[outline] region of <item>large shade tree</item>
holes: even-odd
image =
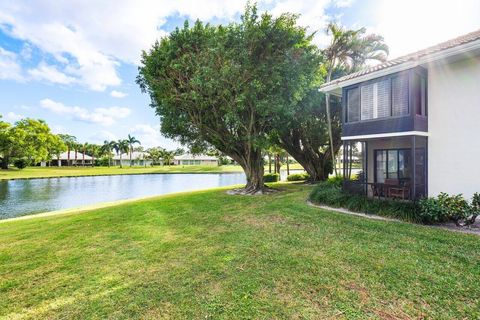
[[[14,125],[0,121],[0,147],[1,169],[8,169],[8,165],[14,160],[21,159],[25,161],[29,164],[33,164],[50,159],[53,150],[61,147],[62,142],[52,134],[47,124],[43,121],[26,118],[16,122]]]
[[[286,117],[277,122],[277,126],[276,130],[272,136],[273,141],[287,151],[307,172],[311,181],[322,181],[327,179],[332,170],[332,156],[327,123],[327,117],[324,96],[316,87],[311,89],[307,96],[294,108],[293,116]],[[341,121],[340,117],[341,113],[341,106],[338,100],[331,101],[332,134],[334,145],[333,154],[337,153],[341,145]]]
[[[151,105],[161,119],[161,130],[163,134],[191,147],[206,143],[235,160],[244,170],[247,180],[244,193],[264,192],[265,188],[263,179],[264,165],[262,150],[267,144],[267,135],[280,114],[289,113],[293,105],[302,99],[308,84],[315,75],[314,69],[306,63],[317,64],[309,53],[316,50],[304,28],[297,26],[297,16],[289,14],[274,17],[266,13],[259,17],[255,6],[248,6],[239,23],[233,23],[226,26],[215,26],[198,22],[192,27],[187,24],[181,29],[176,29],[167,37],[156,43],[149,52],[144,52],[137,82],[151,97]]]

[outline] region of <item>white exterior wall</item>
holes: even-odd
[[[470,198],[475,192],[480,192],[480,57],[476,57],[443,65],[433,65],[428,67],[428,124],[429,128],[428,149],[428,188],[429,196],[434,196],[441,192],[452,194],[462,193],[466,198]]]

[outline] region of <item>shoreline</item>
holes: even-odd
[[[134,202],[145,200],[151,200],[163,198],[167,198],[182,195],[198,192],[212,191],[217,190],[227,190],[233,188],[237,188],[242,185],[238,184],[234,185],[219,187],[209,188],[187,191],[174,192],[165,194],[140,197],[132,198],[128,199],[124,199],[113,201],[102,202],[94,204],[71,208],[37,213],[28,214],[21,216],[8,218],[4,219],[0,219],[0,224],[10,222],[22,220],[27,220],[37,218],[74,214],[87,212],[93,210],[113,207]]]
[[[148,172],[116,173],[104,173],[96,174],[74,175],[60,175],[50,176],[30,177],[26,177],[0,178],[0,181],[26,180],[42,179],[59,178],[78,178],[85,177],[108,176],[133,175],[151,175],[174,174],[235,174],[242,173],[242,171],[208,171],[204,172],[194,171],[187,171],[183,172],[179,171],[174,171],[170,172]]]

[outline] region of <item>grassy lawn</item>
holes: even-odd
[[[300,185],[278,185],[284,192],[262,196],[228,196],[222,189],[166,196],[80,213],[0,223],[0,318],[140,318],[147,319],[264,318],[349,318],[407,319],[411,318],[476,319],[480,317],[480,237],[404,223],[378,221],[334,213],[307,206],[305,200],[312,187]]]
[[[29,167],[21,170],[13,168],[6,170],[0,170],[0,180],[37,178],[54,177],[71,177],[78,176],[101,175],[143,174],[179,173],[208,173],[231,172],[242,172],[242,167],[235,165],[213,166],[200,166],[192,165],[186,166],[178,165],[176,166],[135,167],[76,167]],[[291,164],[290,169],[303,169],[299,164]],[[281,169],[286,169],[285,165]],[[268,166],[265,171],[268,172]]]

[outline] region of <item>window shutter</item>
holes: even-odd
[[[391,115],[390,100],[390,79],[386,80],[375,83],[377,87],[377,112],[376,118],[379,118],[388,117]]]
[[[349,89],[347,92],[347,122],[352,122],[361,120],[360,119],[360,92],[358,88],[353,88],[355,89]]]
[[[361,88],[361,120],[368,120],[373,118],[373,111],[374,99],[373,88],[374,84],[366,84],[368,85],[363,85]]]
[[[393,86],[392,95],[392,106],[393,116],[400,116],[408,114],[408,78],[405,76],[401,76],[392,79],[392,88]]]

